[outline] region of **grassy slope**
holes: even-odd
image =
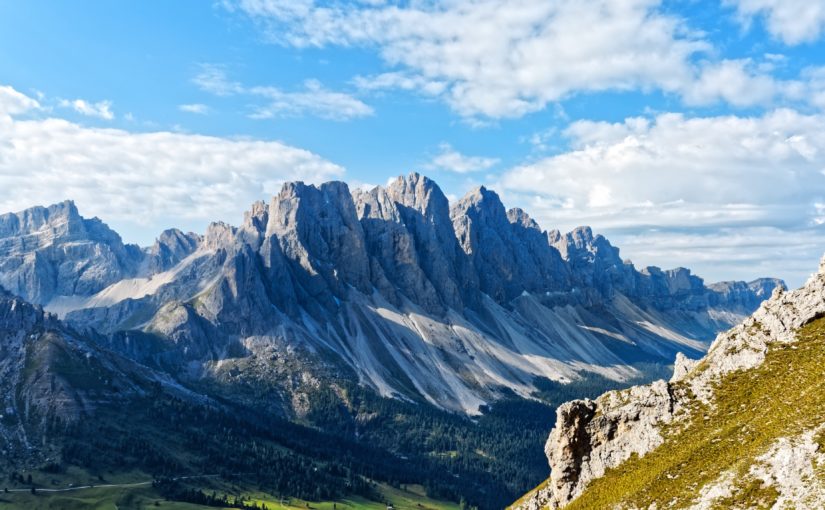
[[[34,495],[27,493],[0,494],[0,509],[55,510],[114,510],[139,509],[202,510],[215,508],[179,502],[166,501],[150,486],[119,488],[96,487],[69,493],[41,493]],[[305,510],[309,508],[319,510],[333,510],[333,504],[337,510],[386,510],[386,504],[382,501],[372,501],[359,497],[353,497],[333,502],[308,502],[293,498],[282,506],[278,498],[269,494],[243,492],[252,502],[265,503],[270,510]],[[434,500],[425,496],[422,488],[415,486],[410,487],[405,490],[379,485],[377,490],[386,501],[391,502],[396,510],[459,510],[459,506],[453,503]],[[212,488],[203,488],[207,492],[211,492]]]
[[[733,497],[721,503],[722,507],[769,508],[777,498],[775,490],[750,477],[747,473],[757,457],[766,452],[775,441],[782,437],[792,437],[825,422],[825,318],[820,318],[801,329],[794,345],[775,344],[770,348],[763,365],[755,369],[729,374],[719,383],[715,393],[715,406],[709,407],[695,402],[687,427],[665,431],[665,443],[642,458],[634,457],[592,483],[582,495],[568,506],[567,510],[610,508],[619,503],[644,508],[655,502],[660,507],[680,508],[689,505],[702,487],[716,480],[724,472],[735,472],[736,488]]]

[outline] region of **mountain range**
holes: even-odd
[[[486,424],[521,447],[546,433],[551,424],[532,420],[553,407],[570,398],[650,380],[668,370],[678,352],[695,359],[703,355],[717,333],[738,324],[785,283],[772,278],[707,285],[687,269],[635,268],[608,240],[583,226],[568,233],[545,231],[521,209],[506,210],[496,193],[480,186],[452,204],[432,179],[413,173],[365,192],[334,181],[319,186],[288,182],[270,202],[253,203],[239,226],[213,222],[202,235],[168,229],[147,249],[126,243],[100,219],[84,219],[72,201],[0,216],[0,330],[0,373],[5,396],[0,431],[9,462],[16,467],[70,458],[82,464],[88,443],[66,445],[66,432],[96,416],[109,416],[115,424],[122,409],[160,401],[247,418],[238,427],[255,427],[252,436],[286,446],[314,461],[323,455],[311,447],[317,433],[339,438],[354,458],[376,458],[372,446],[407,459],[408,468],[386,468],[396,480],[413,480],[424,470],[432,487],[444,472],[480,479],[471,488],[453,480],[445,490],[451,498],[465,494],[482,508],[492,508],[536,483],[542,459],[521,467],[515,451],[494,456],[477,453],[492,446],[489,434],[472,445],[433,445],[433,439],[416,439],[402,446],[389,439],[400,423],[379,419],[385,411],[448,424],[457,441],[469,440]],[[276,420],[284,430],[297,425],[296,441],[262,426],[261,420]],[[529,406],[529,413],[512,413],[498,423],[495,410],[505,405]],[[443,452],[457,451],[463,464],[439,460]],[[173,467],[184,461],[168,452],[161,463]],[[517,440],[508,426],[530,430]],[[353,461],[358,474],[375,473]]]

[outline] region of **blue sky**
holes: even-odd
[[[344,179],[352,186],[381,185],[393,176],[415,170],[433,177],[452,198],[481,183],[498,190],[507,206],[522,206],[547,230],[589,224],[612,240],[636,265],[686,266],[710,280],[776,275],[797,286],[815,267],[825,241],[825,1],[733,0],[709,1],[601,0],[587,3],[562,0],[443,2],[227,0],[219,2],[0,2],[0,208],[5,212],[73,197],[84,215],[99,215],[130,241],[148,245],[161,229],[173,226],[202,231],[211,219],[238,223],[251,202],[274,195],[283,181]]]

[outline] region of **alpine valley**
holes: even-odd
[[[72,495],[48,496],[46,490],[70,482],[120,486],[116,481],[151,482],[139,495],[121,488],[117,508],[139,507],[164,498],[199,506],[263,505],[264,496],[298,498],[314,508],[347,508],[345,501],[388,502],[403,492],[420,508],[455,503],[487,509],[502,508],[548,477],[543,448],[560,403],[669,376],[679,352],[681,364],[703,356],[718,333],[736,326],[786,286],[778,279],[706,284],[687,269],[637,268],[603,237],[584,226],[568,233],[544,231],[521,209],[506,210],[496,193],[481,186],[452,204],[432,180],[414,173],[365,192],[334,181],[317,186],[289,182],[268,202],[253,203],[239,226],[213,222],[202,235],[167,229],[148,249],[127,244],[99,218],[84,219],[71,201],[0,215],[0,468],[12,491],[0,503],[45,508],[71,508]],[[597,404],[564,404],[550,457],[571,455],[561,436],[615,403],[602,397]],[[543,489],[542,501],[567,501],[607,468],[591,467],[573,480],[552,480],[560,489]],[[701,406],[705,377],[694,370],[678,384],[695,388]],[[653,438],[637,449],[651,450],[662,440]],[[664,399],[656,385],[643,391]],[[619,464],[610,454],[608,468]]]

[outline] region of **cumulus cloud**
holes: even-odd
[[[296,2],[279,0],[240,0],[230,5],[263,24],[274,42],[302,47],[334,45],[376,47],[387,64],[399,70],[361,82],[423,91],[440,96],[463,116],[516,117],[544,108],[548,104],[580,91],[654,89],[675,92],[694,77],[690,58],[710,47],[685,27],[681,19],[661,11],[659,0],[599,0],[590,3],[573,0],[481,0],[474,2],[417,2],[368,6],[345,2],[321,5],[309,0]]]
[[[779,97],[785,97],[794,91],[795,83],[778,80],[766,73],[761,72],[758,66],[751,59],[738,59],[706,64],[699,73],[696,80],[686,84],[683,94],[686,103],[692,105],[704,105],[722,102],[739,107],[769,104]]]
[[[0,115],[14,115],[26,112],[26,111],[35,110],[40,108],[39,102],[17,91],[9,86],[0,86]]]
[[[825,202],[825,115],[805,115],[790,109],[780,109],[755,117],[724,116],[691,118],[681,114],[662,114],[652,118],[631,118],[619,123],[581,121],[573,123],[566,131],[571,147],[569,151],[509,170],[501,177],[501,185],[513,201],[532,211],[546,226],[568,229],[579,224],[591,224],[603,230],[627,236],[650,230],[672,241],[697,235],[724,237],[723,232],[761,228],[786,234],[775,236],[775,242],[797,247],[801,241],[808,242],[806,255],[815,261],[825,248],[825,231],[818,220],[823,215],[816,205]],[[682,257],[671,259],[663,256],[658,260],[683,260],[690,256],[701,257],[701,250],[688,247]],[[648,249],[659,252],[674,242],[659,247],[652,241]]]
[[[59,106],[66,108],[71,108],[76,112],[86,116],[94,117],[106,120],[113,120],[115,116],[111,110],[112,102],[106,100],[93,103],[82,99],[77,99],[73,100],[59,100]]]
[[[374,111],[371,107],[352,95],[327,89],[318,80],[310,79],[304,81],[302,90],[294,91],[285,91],[279,88],[270,86],[245,86],[239,82],[230,80],[224,67],[211,64],[204,65],[192,81],[201,89],[219,96],[227,96],[241,94],[263,99],[264,103],[258,104],[252,107],[251,118],[264,119],[279,117],[311,115],[330,120],[343,121],[373,115]]]
[[[165,227],[202,228],[211,220],[223,220],[237,224],[242,217],[242,212],[255,200],[266,198],[277,192],[284,181],[298,179],[310,182],[319,182],[343,176],[344,169],[311,152],[275,141],[242,140],[168,132],[134,133],[118,129],[90,128],[58,118],[28,119],[0,115],[0,211],[16,211],[35,205],[74,199],[85,216],[97,215],[114,226],[129,239],[147,243]],[[8,104],[17,104],[15,115],[36,107],[36,101],[22,99],[12,88],[0,88],[0,107],[9,112]]]
[[[457,151],[450,145],[445,143],[440,145],[440,151],[427,166],[428,168],[445,170],[457,173],[468,173],[487,170],[499,163],[500,160],[496,158],[475,156],[467,156]]]
[[[356,46],[376,49],[390,71],[354,78],[353,82],[361,91],[402,90],[439,98],[473,125],[490,124],[479,118],[517,118],[581,92],[659,90],[682,98],[689,106],[706,106],[721,102],[737,107],[789,105],[798,103],[815,104],[804,81],[779,79],[772,75],[778,65],[774,55],[766,55],[763,61],[711,58],[719,53],[701,33],[663,7],[661,0],[598,0],[592,3],[573,0],[494,0],[365,4],[361,2],[322,3],[311,0],[226,0],[230,10],[243,12],[259,23],[274,43],[299,47]],[[747,20],[764,13],[792,41],[816,38],[825,23],[823,1],[725,0],[736,4],[740,19]],[[212,76],[207,85],[218,91],[239,86],[219,76]]]
[[[773,36],[790,45],[812,42],[820,38],[825,30],[825,3],[821,0],[724,0],[725,4],[735,7],[739,19],[747,26],[756,18],[764,19],[767,31]]]

